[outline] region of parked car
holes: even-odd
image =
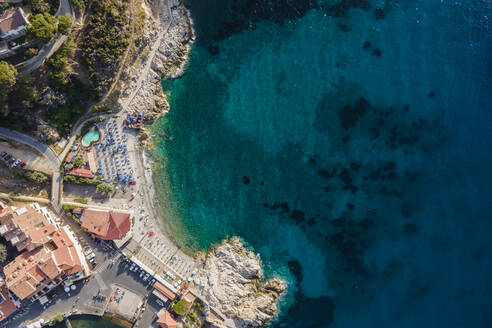
[[[16,160],[13,164],[13,165],[11,166],[16,167],[23,161],[19,160]]]
[[[140,278],[142,278],[144,274],[144,271],[142,270],[139,275]]]
[[[4,157],[4,160],[9,161],[12,157],[12,155],[8,154]]]
[[[0,158],[4,158],[7,154],[5,151],[0,154]]]
[[[10,165],[14,165],[13,164],[16,160],[13,156],[9,161],[8,159],[8,164]]]
[[[26,165],[26,163],[25,162],[21,162],[20,165],[21,167],[25,167]]]
[[[143,278],[144,281],[147,281],[150,275],[148,273],[146,274],[145,275]]]
[[[159,299],[156,299],[156,302],[159,306],[164,307],[164,303]]]
[[[135,267],[135,266],[134,262],[132,265],[131,263],[130,270],[131,271],[133,271]]]
[[[154,284],[155,283],[155,279],[152,279],[150,283],[150,284]]]

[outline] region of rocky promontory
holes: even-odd
[[[194,282],[196,290],[208,305],[207,311],[205,313],[207,321],[214,327],[234,327],[241,328],[266,326],[278,313],[277,302],[287,288],[284,280],[277,278],[262,282],[263,272],[259,256],[247,249],[239,238],[235,237],[225,241],[207,254],[203,268],[199,272]],[[225,316],[225,320],[220,320],[220,316]]]

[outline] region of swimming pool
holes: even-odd
[[[81,141],[82,146],[87,147],[89,147],[93,142],[97,142],[100,138],[100,134],[99,131],[96,130],[92,130],[88,132],[82,137],[82,143]]]

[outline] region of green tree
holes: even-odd
[[[59,32],[65,35],[68,35],[70,32],[73,21],[72,16],[68,13],[66,13],[66,14],[58,18],[58,32]]]
[[[182,299],[173,304],[173,309],[176,314],[181,315],[181,316],[185,314],[189,307],[189,303],[186,300]]]
[[[0,244],[0,262],[4,262],[7,258],[7,249],[5,245],[4,244]]]
[[[103,194],[109,194],[113,192],[113,187],[110,185],[105,183],[101,183],[96,186],[96,191]]]
[[[30,3],[32,12],[38,13],[49,12],[50,8],[50,5],[46,2],[43,0],[31,0],[29,1]]]
[[[47,182],[48,179],[47,176],[40,172],[34,171],[30,171],[25,174],[25,175],[28,179],[39,184]]]
[[[48,42],[54,36],[57,31],[57,24],[56,26],[57,21],[55,17],[45,11],[44,13],[40,13],[35,15],[31,18],[31,24],[27,26],[28,35],[30,39],[38,39],[44,42]]]
[[[48,61],[48,64],[51,69],[50,76],[53,80],[53,82],[59,86],[67,85],[70,81],[69,77],[70,75],[68,62],[68,58],[73,55],[74,43],[72,40],[68,40]]]
[[[86,4],[87,4],[88,0],[72,0],[72,4],[79,9],[81,9],[85,8]]]
[[[74,167],[78,167],[82,165],[83,161],[82,157],[78,156],[77,155],[73,161],[73,165]]]
[[[18,73],[14,66],[4,61],[0,61],[0,101],[5,101],[8,95],[12,90],[16,82],[16,78]]]
[[[50,321],[48,325],[51,327],[51,326],[55,326],[58,323],[62,322],[63,320],[64,319],[62,314],[60,313],[56,314],[52,321]]]

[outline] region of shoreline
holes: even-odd
[[[206,295],[201,295],[215,313],[227,312],[229,316],[221,316],[223,325],[211,318],[211,322],[217,323],[217,327],[230,327],[232,319],[248,322],[248,326],[259,327],[278,319],[278,303],[285,294],[287,282],[278,276],[269,280],[263,278],[263,265],[258,254],[254,252],[236,237],[224,240],[216,245],[211,245],[207,251],[200,250],[185,246],[167,227],[157,196],[155,171],[157,166],[151,152],[156,148],[158,141],[153,133],[157,120],[171,109],[161,84],[161,80],[177,78],[184,73],[195,37],[190,12],[181,2],[173,0],[160,0],[156,5],[161,11],[158,17],[149,17],[148,25],[158,24],[160,33],[149,35],[150,41],[143,47],[151,50],[149,56],[139,62],[137,57],[127,70],[128,76],[136,76],[123,84],[121,96],[117,100],[122,109],[115,115],[122,121],[126,113],[143,112],[144,121],[150,122],[138,134],[134,135],[134,145],[137,149],[136,162],[138,173],[143,179],[134,203],[137,217],[134,234],[134,239],[142,249],[153,252],[164,249],[172,249],[172,255],[155,254],[167,268],[191,282],[192,290],[201,290]],[[236,267],[221,269],[228,271],[228,279],[220,284],[209,285],[209,281],[217,281],[215,270],[206,270],[207,265],[214,267],[223,267],[223,258],[217,256],[221,249],[229,249],[225,252],[230,256],[229,260],[235,261]],[[257,268],[256,273],[251,275],[245,282],[241,272],[245,265]],[[237,300],[223,308],[220,302],[216,303],[217,295],[226,302],[233,297]],[[258,303],[270,309],[268,317],[263,313]],[[173,266],[174,258],[179,263],[187,264],[183,267],[177,265]],[[242,311],[244,305],[249,312],[243,316]],[[196,283],[198,276],[202,277],[201,285]],[[170,2],[176,4],[171,11]],[[260,288],[256,293],[249,292]],[[147,231],[155,231],[151,235]],[[141,67],[135,68],[138,63]]]

